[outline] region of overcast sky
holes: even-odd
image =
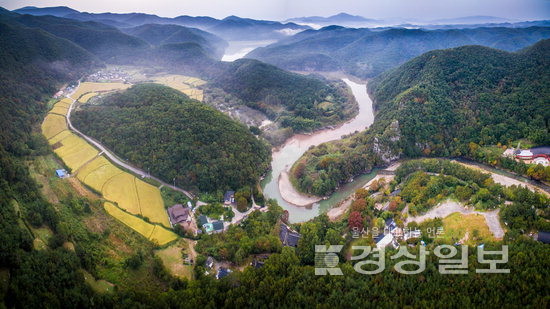
[[[388,18],[392,17],[415,18],[425,20],[477,15],[487,15],[513,19],[531,20],[536,19],[550,19],[550,0],[74,0],[70,1],[46,0],[29,1],[21,0],[0,0],[0,6],[11,10],[25,6],[69,6],[80,11],[93,12],[139,12],[155,14],[167,17],[173,17],[181,15],[205,15],[220,18],[230,15],[260,19],[283,20],[293,17],[318,15],[327,16],[343,12],[370,18]]]

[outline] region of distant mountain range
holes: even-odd
[[[361,16],[346,14],[348,13],[339,13],[339,14],[327,17],[316,16],[304,17],[292,18],[285,21],[288,22],[292,22],[300,24],[311,24],[324,26],[333,25],[340,25],[344,26],[348,25],[356,25],[379,24],[383,21],[374,19],[369,19]]]
[[[466,45],[481,45],[510,51],[514,51],[532,44],[542,39],[550,38],[550,27],[508,28],[486,28],[464,29],[432,30],[393,28],[382,30],[364,28],[360,29],[346,28],[338,26],[331,26],[316,30],[308,30],[265,47],[256,49],[247,55],[247,57],[257,59],[286,69],[300,71],[342,71],[361,78],[373,77],[406,61],[425,52],[436,49],[442,49]]]
[[[310,27],[296,24],[290,22],[284,23],[273,21],[256,20],[234,16],[229,16],[221,20],[210,17],[202,16],[195,17],[184,15],[173,18],[160,17],[152,14],[136,13],[127,13],[123,14],[111,13],[92,13],[80,12],[67,7],[51,7],[45,8],[29,7],[25,7],[13,11],[22,14],[27,14],[40,16],[45,15],[50,15],[83,21],[94,21],[120,28],[141,26],[147,24],[173,24],[182,26],[198,28],[212,33],[222,37],[226,40],[273,40],[283,38],[303,30],[310,29]]]

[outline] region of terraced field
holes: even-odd
[[[172,241],[178,238],[176,234],[161,227],[147,222],[141,219],[123,211],[110,202],[105,202],[104,205],[105,210],[112,216],[142,235],[150,240],[159,244],[159,245],[163,245]]]
[[[80,168],[89,161],[98,155],[99,151],[89,144],[83,139],[74,134],[69,132],[64,138],[58,141],[54,144],[52,144],[54,151],[64,162],[73,172]]]
[[[43,122],[41,127],[43,135],[48,139],[50,139],[63,131],[68,129],[66,121],[65,116],[60,115],[53,113],[49,113],[45,118]]]
[[[199,101],[203,101],[203,90],[196,88],[205,84],[207,82],[198,78],[181,75],[166,75],[164,76],[159,76],[154,78],[153,81],[175,89],[185,94],[191,98]]]
[[[55,104],[42,123],[42,132],[55,152],[73,172],[80,181],[99,193],[110,202],[105,202],[105,208],[108,213],[147,238],[162,245],[177,238],[176,234],[162,227],[148,222],[133,215],[139,215],[148,218],[150,222],[161,224],[165,227],[170,227],[160,190],[116,166],[104,156],[99,156],[99,151],[83,139],[68,129],[65,117],[73,100],[66,98]],[[85,103],[99,92],[117,90],[127,88],[131,85],[119,83],[82,83],[73,96],[75,98],[80,98],[80,102]]]
[[[95,92],[91,92],[86,94],[85,94],[80,97],[78,101],[83,103],[87,103],[89,100],[91,98],[99,94]]]

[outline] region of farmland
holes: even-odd
[[[71,97],[77,99],[84,95],[88,93],[96,92],[102,92],[118,90],[122,90],[130,87],[130,84],[118,83],[101,83],[89,82],[81,83],[76,92],[71,95]],[[88,99],[92,96],[90,95],[87,99]]]
[[[90,92],[90,93],[85,94],[80,97],[78,101],[83,103],[87,103],[89,99],[97,95],[99,93],[94,92]]]
[[[67,124],[64,116],[56,114],[50,113],[45,118],[42,124],[42,131],[44,136],[48,139],[53,137],[63,131],[67,129]]]
[[[196,88],[207,83],[202,80],[197,78],[180,75],[166,75],[164,76],[154,77],[153,81],[175,89],[185,94],[191,98],[199,101],[203,101],[203,90]]]
[[[104,205],[105,210],[112,216],[148,239],[159,244],[159,245],[163,245],[177,239],[177,235],[159,226],[151,224],[141,219],[130,214],[125,212],[113,204],[109,202],[105,202]]]
[[[150,240],[155,239],[159,244],[168,239],[172,239],[175,234],[123,212],[120,208],[132,214],[145,217],[152,222],[163,224],[166,228],[170,226],[159,189],[137,178],[131,174],[117,167],[103,156],[98,156],[99,151],[80,137],[68,130],[65,117],[73,100],[65,98],[54,105],[42,124],[42,131],[55,152],[72,171],[81,182],[102,195],[106,199],[118,206],[123,215],[113,210],[109,214],[116,214],[115,219],[125,218],[122,222],[129,226]],[[84,103],[99,92],[124,89],[130,85],[119,83],[82,83],[73,96]],[[136,219],[128,219],[126,215]]]

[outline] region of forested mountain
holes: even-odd
[[[224,51],[227,46],[227,42],[215,35],[195,28],[189,28],[176,25],[147,24],[131,28],[125,28],[121,30],[126,33],[130,34],[143,40],[153,45],[157,45],[181,43],[195,43],[200,45],[214,55],[219,59],[223,56]]]
[[[342,71],[361,78],[373,77],[427,51],[476,44],[510,51],[514,51],[535,43],[541,39],[550,38],[550,27],[508,28],[484,28],[440,30],[403,29],[398,28],[385,30],[367,29],[353,29],[336,26],[331,26],[316,30],[308,30],[268,46],[254,50],[246,56],[270,63],[286,69],[304,71]]]
[[[550,144],[549,124],[550,112],[548,105],[550,97],[550,40],[543,40],[521,52],[511,53],[479,46],[469,46],[429,52],[406,63],[398,68],[383,74],[369,83],[369,91],[373,97],[377,113],[374,124],[366,131],[346,139],[322,145],[307,152],[294,168],[294,175],[303,191],[324,195],[349,178],[369,170],[374,166],[387,164],[390,160],[400,157],[433,156],[455,156],[468,154],[470,142],[483,145],[508,144],[516,139],[527,138],[536,144]]]
[[[283,23],[275,21],[268,21],[237,17],[238,16],[229,16],[221,20],[204,16],[196,16],[196,17],[184,15],[173,18],[160,17],[156,15],[140,13],[127,13],[123,14],[111,13],[89,13],[74,11],[73,13],[70,8],[63,7],[59,8],[22,8],[14,11],[25,14],[40,15],[50,14],[62,17],[83,21],[94,21],[118,27],[132,27],[150,24],[172,24],[197,28],[213,33],[227,40],[273,40],[282,38],[310,27],[290,23]]]
[[[78,13],[78,11],[65,6],[39,8],[34,6],[27,6],[13,11],[20,14],[26,14],[39,16],[50,15],[54,16],[61,17],[65,16],[69,14]]]
[[[284,127],[291,127],[296,131],[310,131],[323,125],[338,123],[351,117],[356,110],[356,105],[346,92],[345,87],[336,83],[332,83],[318,76],[306,76],[282,70],[272,65],[249,59],[240,59],[230,63],[223,63],[221,71],[212,77],[212,86],[220,88],[244,101],[247,105],[264,113],[271,119],[280,121]]]
[[[171,182],[175,178],[177,184],[184,186],[212,192],[219,190],[236,189],[249,185],[254,185],[269,166],[270,152],[268,146],[249,132],[246,127],[232,120],[227,116],[202,103],[190,99],[178,91],[171,88],[155,84],[143,84],[134,86],[125,92],[106,97],[99,106],[87,106],[74,114],[74,122],[77,127],[87,134],[99,140],[116,153],[167,182]]]
[[[0,222],[0,271],[1,275],[0,292],[1,306],[15,307],[47,305],[51,306],[72,303],[76,306],[84,306],[93,293],[85,284],[80,272],[79,262],[75,253],[63,249],[38,251],[33,249],[33,237],[27,224],[37,227],[43,226],[57,232],[60,228],[58,216],[53,206],[44,199],[37,184],[31,177],[26,162],[31,157],[48,151],[47,144],[35,129],[46,112],[46,103],[62,84],[77,78],[99,65],[99,61],[90,53],[67,40],[58,38],[42,30],[26,28],[2,19],[0,23]]]

